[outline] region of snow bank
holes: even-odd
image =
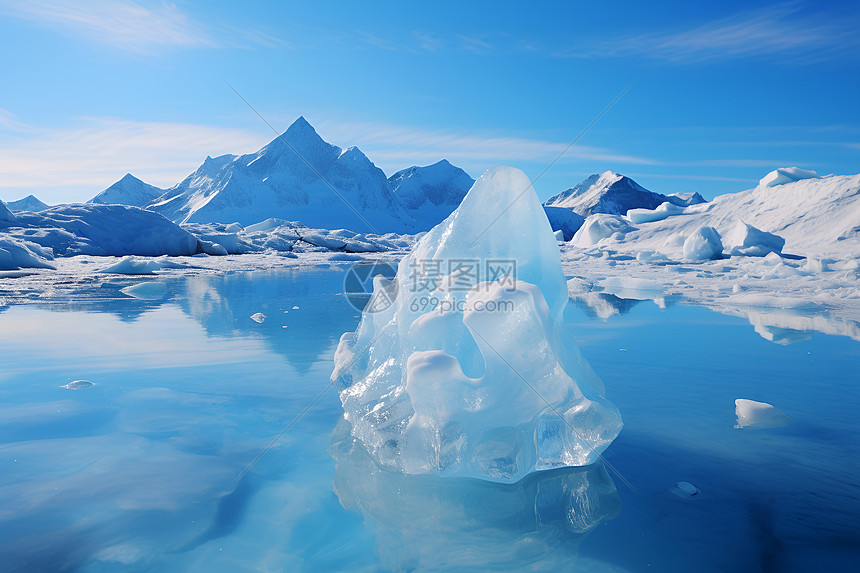
[[[614,238],[621,241],[627,233],[635,230],[624,217],[618,215],[602,214],[595,214],[587,217],[582,225],[572,238],[572,242],[578,246],[585,247],[596,245],[599,241],[609,238]]]
[[[759,181],[759,186],[764,187],[773,187],[805,179],[813,179],[819,177],[815,171],[801,169],[797,167],[786,167],[784,168],[779,168],[769,173]]]
[[[686,238],[683,244],[683,253],[685,258],[692,260],[710,260],[720,258],[723,251],[723,247],[719,233],[712,227],[706,226],[702,226]]]
[[[763,257],[772,252],[781,253],[786,240],[777,235],[760,230],[739,220],[725,236],[725,247],[731,255],[756,256]]]
[[[381,277],[374,279],[374,292],[355,333],[344,333],[337,350],[332,380],[346,386],[340,397],[353,434],[382,468],[409,474],[431,473],[472,477],[511,483],[535,470],[592,464],[621,430],[619,411],[603,397],[602,384],[579,353],[562,317],[569,296],[559,257],[559,250],[541,205],[522,171],[499,167],[486,172],[471,189],[456,212],[424,236],[398,266],[396,299],[390,299],[391,286]],[[477,266],[448,265],[459,261],[480,261]]]

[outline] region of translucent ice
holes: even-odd
[[[477,181],[454,213],[424,236],[398,266],[396,297],[387,296],[394,291],[383,277],[375,277],[373,294],[356,332],[343,334],[337,351],[332,379],[346,386],[340,396],[352,433],[382,468],[408,474],[434,473],[513,482],[536,470],[593,464],[622,428],[618,410],[603,397],[603,385],[579,353],[561,318],[568,298],[558,247],[543,209],[526,176],[519,170],[501,167],[490,170]]]

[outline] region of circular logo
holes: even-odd
[[[387,263],[375,261],[360,261],[351,266],[344,278],[344,294],[352,307],[366,313],[376,313],[387,309],[393,304],[397,294],[397,283],[395,279],[397,271],[395,267]],[[375,277],[381,277],[378,281],[378,288],[374,291],[374,281]]]

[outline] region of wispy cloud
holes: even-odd
[[[31,131],[32,127],[22,121],[14,114],[4,109],[0,108],[0,131],[22,132]]]
[[[214,23],[206,24],[196,19],[172,3],[128,0],[32,0],[24,3],[11,0],[0,0],[0,13],[79,37],[140,55],[150,55],[171,48],[187,48],[244,47],[256,45],[272,48],[293,48],[291,43],[260,28],[252,26],[241,26],[215,18]]]
[[[197,47],[212,47],[216,42],[200,23],[195,21],[173,4],[164,3],[145,5],[129,0],[34,0],[23,2],[0,0],[0,8],[8,14],[41,25],[55,28],[137,53],[150,53],[159,49],[172,46]]]
[[[804,15],[795,1],[761,9],[743,12],[689,29],[669,31],[625,37],[600,43],[573,47],[556,54],[563,57],[622,57],[638,55],[671,62],[684,63],[753,57],[786,56],[804,60],[814,60],[838,53],[850,53],[860,46],[856,32],[856,14],[853,23],[831,17],[825,20],[818,16]]]
[[[321,135],[330,141],[345,145],[356,145],[387,172],[414,164],[428,164],[443,158],[461,166],[476,165],[489,166],[502,163],[538,162],[550,163],[569,144],[565,141],[551,141],[508,136],[496,134],[439,130],[373,123],[357,123],[334,121],[321,121],[318,126]],[[620,153],[604,148],[581,145],[575,145],[562,158],[562,162],[579,161],[604,161],[627,165],[649,165],[657,163],[649,158]]]
[[[154,185],[165,187],[172,186],[198,167],[206,156],[228,153],[244,153],[257,150],[270,139],[263,129],[256,132],[195,124],[143,122],[112,118],[81,118],[77,127],[58,130],[33,128],[18,134],[7,134],[0,138],[0,189],[6,199],[41,189],[77,189],[81,196],[60,198],[55,200],[85,200],[129,172]]]
[[[485,39],[474,36],[458,34],[456,36],[464,50],[481,55],[489,54],[495,52],[495,47]]]

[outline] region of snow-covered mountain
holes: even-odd
[[[19,200],[6,203],[9,210],[13,212],[20,212],[25,211],[36,212],[48,209],[50,206],[40,200],[31,194]]]
[[[437,163],[424,167],[413,166],[395,173],[387,180],[391,190],[407,210],[415,219],[421,230],[428,230],[443,220],[457,208],[475,181],[466,172],[443,159]]]
[[[624,215],[628,210],[637,208],[654,209],[666,201],[681,206],[705,202],[699,193],[687,194],[665,195],[649,191],[628,177],[609,171],[601,174],[593,174],[575,186],[551,198],[544,203],[547,206],[567,208],[584,217],[597,213]]]
[[[659,252],[671,258],[681,257],[685,241],[704,227],[713,228],[727,255],[734,251],[755,251],[755,244],[737,245],[740,240],[781,244],[770,233],[784,240],[784,247],[760,250],[759,254],[765,254],[771,250],[808,257],[835,258],[849,260],[860,257],[860,175],[817,177],[810,171],[801,179],[785,177],[778,179],[782,168],[768,175],[753,189],[715,197],[712,202],[673,211],[655,212],[653,217],[644,217],[640,209],[624,216],[597,215],[587,218],[583,228],[591,227],[590,237],[580,236],[573,239],[578,245],[587,246],[603,240],[605,245],[624,250]]]
[[[131,206],[142,207],[151,202],[163,194],[165,190],[148,184],[128,173],[124,177],[89,200],[88,203],[105,204],[118,204]]]
[[[355,146],[344,150],[324,141],[304,118],[300,117],[283,134],[255,153],[239,156],[227,155],[207,159],[201,167],[181,182],[147,205],[147,209],[157,212],[178,223],[201,222],[237,222],[247,226],[272,217],[296,221],[312,227],[333,228],[346,228],[361,232],[415,232],[419,227],[413,217],[390,190],[386,175]]]

